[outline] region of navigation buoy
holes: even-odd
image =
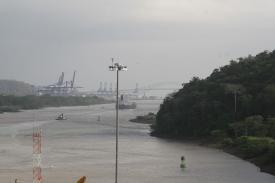
[[[185,157],[183,156],[181,156],[181,161],[180,168],[183,168],[181,169],[186,168],[185,159]]]

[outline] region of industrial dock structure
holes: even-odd
[[[57,83],[56,83],[46,86],[39,87],[38,91],[38,95],[42,95],[59,96],[72,96],[77,94],[77,88],[81,88],[82,87],[75,86],[76,71],[74,71],[73,75],[72,80],[68,81],[64,81],[64,76],[65,76],[64,72],[62,72],[58,79]]]

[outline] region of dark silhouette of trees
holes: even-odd
[[[214,70],[209,77],[202,79],[195,77],[188,83],[183,86],[179,91],[168,96],[161,105],[156,117],[156,124],[152,125],[152,133],[161,136],[188,137],[195,137],[210,136],[213,131],[220,130],[230,136],[239,135],[249,135],[275,137],[275,125],[274,121],[275,113],[275,51],[270,52],[265,51],[255,56],[249,56],[245,58],[239,58],[238,61],[230,61],[230,64]],[[247,133],[242,129],[246,126]]]
[[[0,113],[3,112],[16,112],[20,110],[21,109],[36,109],[46,107],[50,107],[71,106],[85,106],[95,104],[100,104],[109,103],[112,101],[108,101],[102,98],[97,97],[95,96],[91,97],[69,96],[68,97],[54,96],[45,95],[41,96],[36,96],[32,95],[26,96],[19,96],[7,95],[9,96],[0,95]]]

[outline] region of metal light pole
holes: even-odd
[[[115,174],[115,183],[117,183],[118,175],[118,118],[119,102],[118,98],[119,94],[119,71],[127,71],[127,67],[122,65],[118,63],[114,63],[113,60],[114,60],[112,57],[112,64],[113,65],[109,66],[109,70],[112,71],[116,71],[117,73],[117,78],[116,95],[116,157]]]
[[[234,113],[235,123],[237,120],[237,90],[234,90]]]

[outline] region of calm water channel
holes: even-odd
[[[84,175],[88,176],[87,183],[114,183],[115,153],[115,111],[114,104],[83,107],[73,107],[49,108],[38,110],[31,110],[18,113],[10,113],[0,114],[0,183],[13,183],[15,178],[19,178],[20,183],[32,183],[32,129],[34,125],[38,125],[42,128],[43,138],[43,144],[42,165],[43,169],[44,183],[75,183],[78,178]],[[137,109],[120,111],[119,161],[119,183],[275,183],[275,177],[261,172],[253,165],[221,151],[186,143],[181,143],[157,138],[149,136],[149,126],[145,124],[138,124],[127,121],[137,115],[147,114],[149,112],[156,112],[161,101],[139,101]],[[179,168],[180,164],[180,158],[183,154],[187,160],[187,168],[183,171]],[[69,120],[61,121],[56,121],[55,118],[59,113],[63,113]],[[100,115],[100,121],[97,119]]]

